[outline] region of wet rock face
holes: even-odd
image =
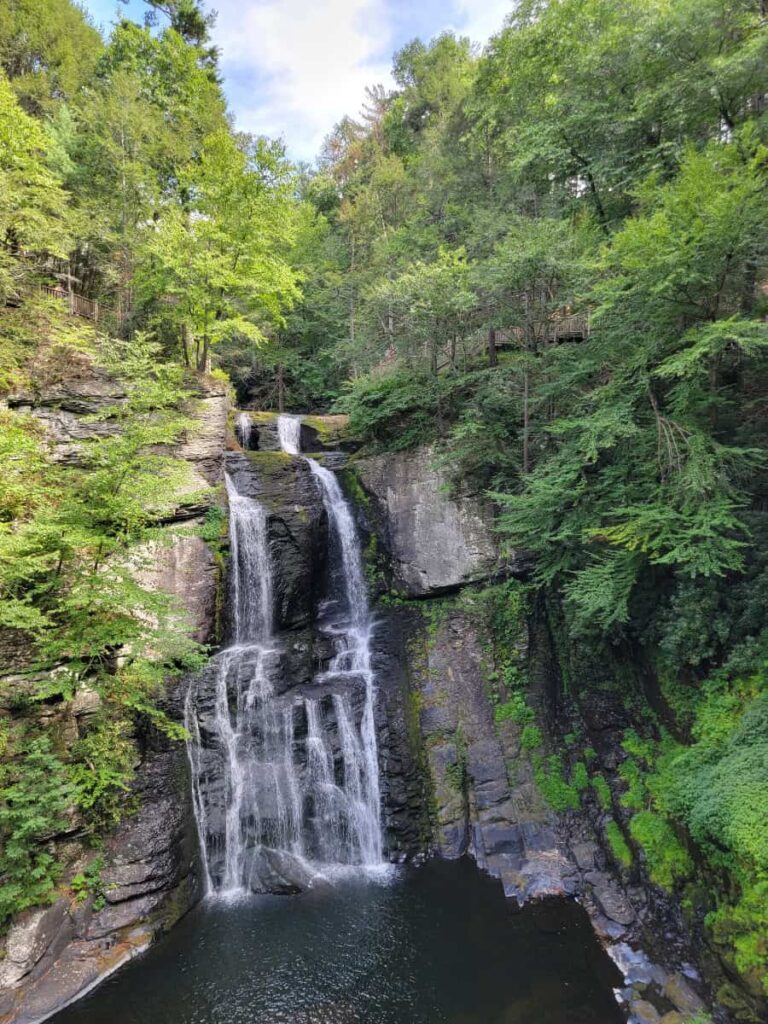
[[[260,452],[248,454],[228,453],[226,457],[226,471],[232,478],[239,493],[257,500],[266,508],[275,593],[275,626],[279,629],[296,629],[310,624],[324,585],[328,526],[319,492],[306,461],[278,452]]]
[[[420,733],[417,668],[410,653],[413,644],[418,645],[422,622],[420,614],[404,608],[378,608],[375,614],[372,663],[375,672],[377,696],[376,721],[380,761],[383,822],[387,856],[394,861],[413,858],[434,848],[433,825],[430,815],[431,782]]]
[[[68,895],[46,908],[37,908],[19,915],[6,934],[0,965],[0,1021],[21,1024],[42,1020],[145,948],[161,932],[168,929],[197,901],[201,892],[198,845],[193,819],[187,755],[183,745],[169,740],[148,726],[136,739],[139,760],[131,795],[136,808],[103,844],[101,878],[104,906],[91,895],[80,902]],[[206,505],[186,503],[184,493],[179,494],[178,522],[166,525],[166,537],[132,550],[128,566],[141,585],[176,597],[192,634],[200,643],[214,642],[218,576],[212,552],[194,530]],[[58,461],[77,463],[82,442],[115,431],[114,421],[87,422],[86,416],[123,401],[122,387],[104,373],[89,367],[79,376],[26,396],[14,396],[13,404],[30,412],[43,423]],[[189,465],[189,491],[197,491],[221,480],[226,433],[227,397],[215,382],[192,401],[190,411],[198,423],[172,452]],[[74,742],[101,703],[98,693],[84,685],[71,701],[41,706],[40,713],[64,744]],[[67,868],[66,880],[92,863],[95,856],[73,822],[72,832],[55,840]],[[164,697],[164,709],[175,721],[182,721],[185,683],[180,681]]]
[[[433,466],[434,454],[430,448],[414,452],[404,452],[356,460],[355,467],[364,487],[376,503],[382,525],[382,540],[391,557],[393,575],[396,588],[409,596],[426,596],[452,590],[471,581],[484,578],[497,569],[499,557],[489,509],[472,497],[449,497],[443,490],[448,481]]]
[[[488,695],[482,638],[475,623],[459,610],[450,611],[424,641],[420,688],[420,725],[432,774],[437,812],[437,839],[439,852],[450,858],[470,852],[481,867],[502,880],[506,894],[522,901],[531,897],[568,894],[574,891],[574,872],[560,846],[549,816],[534,786],[528,761],[520,756],[519,728],[512,722],[496,723]]]
[[[323,678],[336,651],[335,634],[343,586],[338,539],[329,528],[321,494],[315,478],[303,458],[260,450],[226,454],[226,469],[238,493],[257,500],[266,511],[274,602],[274,649],[279,652],[269,665],[270,711],[277,715],[292,714],[293,760],[299,792],[311,791],[306,778],[309,768],[305,697],[317,703],[338,786],[342,782],[344,760],[333,695],[343,692],[349,698],[353,723],[359,728],[365,693],[363,677]],[[393,616],[378,615],[371,652],[376,680],[375,716],[381,773],[380,778],[386,853],[394,859],[416,855],[431,842],[424,818],[426,803],[423,776],[410,743],[407,700],[409,667],[404,649],[408,629]],[[220,745],[216,742],[216,664],[210,665],[196,685],[194,701],[200,731],[202,796],[207,816],[208,849],[215,852],[223,827],[226,793],[216,791],[216,780],[222,780]],[[306,866],[276,860],[267,843],[260,850],[254,847],[247,875],[259,890],[282,892],[306,887]],[[244,662],[227,682],[230,706],[234,706],[248,670],[246,654]],[[305,824],[302,832],[311,845],[313,806],[302,808]],[[212,857],[210,864],[214,879],[222,869]],[[269,806],[269,793],[257,802],[261,808]]]
[[[101,874],[106,905],[98,910],[91,895],[82,903],[64,898],[48,908],[27,912],[13,924],[6,941],[6,958],[0,967],[0,1020],[21,1024],[31,1024],[49,1015],[148,945],[157,934],[168,929],[198,900],[201,891],[198,864],[198,847],[190,803],[186,754],[179,745],[154,736],[155,749],[146,749],[133,789],[139,806],[136,814],[128,816],[106,844],[102,854],[105,866]]]

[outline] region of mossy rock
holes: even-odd
[[[276,420],[279,414],[279,413],[270,411],[248,410],[242,410],[248,414],[255,425],[264,424],[269,424]]]
[[[254,465],[260,473],[267,475],[284,472],[291,464],[295,457],[287,453],[280,451],[248,451],[243,453]]]
[[[324,446],[333,447],[348,439],[348,429],[349,417],[345,415],[331,415],[325,416],[313,415],[301,416],[302,425],[315,433],[319,442]]]

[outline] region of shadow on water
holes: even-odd
[[[480,874],[471,862],[431,862],[419,869],[402,869],[386,882],[350,880],[292,897],[254,897],[238,904],[206,903],[193,910],[166,938],[91,994],[54,1017],[54,1024],[424,1024],[619,1024],[623,1019],[611,990],[621,979],[593,936],[586,914],[577,905],[558,901],[519,910],[503,898],[498,883]]]

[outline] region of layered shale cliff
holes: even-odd
[[[68,831],[48,838],[51,851],[64,865],[60,896],[50,905],[21,912],[5,934],[0,962],[0,1020],[22,1024],[42,1020],[147,947],[158,934],[168,929],[199,899],[201,887],[187,758],[185,749],[145,721],[133,738],[136,750],[135,779],[124,801],[133,808],[95,853],[76,815]],[[175,512],[158,527],[153,540],[131,554],[132,571],[143,587],[172,597],[191,634],[202,644],[215,642],[221,570],[213,551],[200,535],[206,511],[215,505],[222,477],[222,454],[225,447],[228,397],[222,384],[201,378],[186,408],[192,423],[171,454],[186,464],[185,482],[178,492]],[[126,398],[119,380],[97,367],[86,367],[79,375],[11,396],[8,405],[39,420],[53,459],[76,469],[84,443],[120,431],[119,421],[109,416]],[[100,697],[86,682],[70,700],[47,700],[31,711],[64,751],[88,731],[90,719],[99,712]],[[99,894],[77,894],[66,885],[86,871],[96,855],[100,865]],[[176,722],[182,719],[185,681],[171,684],[160,701],[161,708]],[[29,685],[29,675],[3,676],[2,690],[12,702],[2,710],[12,718],[19,713],[18,690]],[[24,653],[13,649],[3,661],[20,672],[24,666]]]
[[[531,596],[526,584],[532,565],[522,552],[498,550],[490,509],[472,495],[451,492],[431,450],[364,457],[344,452],[339,419],[313,417],[300,424],[300,446],[336,474],[354,511],[373,611],[371,647],[384,852],[389,860],[469,856],[499,881],[510,899],[577,898],[587,907],[594,926],[625,975],[622,1003],[633,1021],[683,1024],[704,1008],[707,991],[698,971],[719,969],[664,891],[650,883],[638,859],[626,864],[612,836],[623,827],[619,800],[623,734],[638,723],[637,707],[651,698],[647,673],[627,656],[599,665],[563,638],[556,610]],[[317,707],[325,725],[324,754],[336,769],[345,759],[337,689],[327,670],[334,664],[334,608],[339,599],[339,562],[322,487],[306,459],[281,451],[275,414],[251,413],[228,419],[226,395],[209,382],[193,401],[194,426],[178,451],[193,473],[187,501],[181,494],[174,520],[166,523],[138,570],[150,584],[176,597],[189,615],[198,640],[215,644],[236,635],[227,602],[224,529],[212,548],[199,534],[205,508],[224,504],[224,471],[235,494],[262,507],[271,571],[274,643],[282,652],[268,680],[276,707],[285,708],[292,739],[286,750],[303,791],[310,791],[309,705]],[[69,892],[48,907],[26,911],[14,921],[4,941],[2,1020],[22,1024],[43,1019],[144,948],[199,900],[207,884],[221,885],[224,869],[204,848],[223,849],[225,805],[216,722],[216,659],[198,675],[171,685],[162,704],[171,717],[181,723],[189,693],[196,693],[197,797],[209,810],[202,837],[195,825],[188,752],[147,725],[137,738],[136,808],[105,841],[100,899],[76,901]],[[122,397],[114,380],[98,375],[63,391],[15,398],[44,424],[59,458],[76,462],[78,441],[105,423],[90,423],[87,414]],[[254,889],[285,892],[312,884],[312,873],[272,856],[260,859]],[[42,711],[75,737],[99,700],[85,690]],[[71,834],[52,838],[65,856],[71,878],[87,856],[75,823]],[[351,722],[360,729],[366,696],[352,678],[344,684]],[[312,813],[312,796],[297,813]]]

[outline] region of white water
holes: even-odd
[[[277,422],[278,430],[278,435],[281,447],[284,452],[294,455],[299,455],[301,446],[300,440],[301,436],[301,421],[299,417],[286,415],[280,415]]]
[[[371,641],[372,625],[359,541],[353,518],[336,476],[314,459],[304,456],[319,486],[330,528],[333,532],[340,551],[343,588],[343,619],[333,632],[336,652],[326,671],[317,678],[319,682],[342,683],[340,691],[333,696],[335,714],[343,756],[345,792],[350,816],[350,828],[354,835],[360,863],[372,867],[382,863],[379,768],[375,719],[375,680],[371,665]],[[299,417],[282,415],[278,417],[278,434],[282,450],[291,454],[301,454],[301,421]],[[361,680],[365,688],[365,699],[359,729],[354,726],[350,698],[344,691],[344,680]]]
[[[335,475],[313,459],[306,459],[320,486],[330,527],[335,532],[341,552],[345,605],[345,620],[335,636],[336,652],[322,680],[337,680],[345,676],[362,678],[365,688],[365,700],[359,734],[352,726],[348,698],[343,695],[335,696],[340,736],[344,752],[345,776],[348,780],[347,788],[353,801],[355,819],[359,836],[362,863],[372,865],[380,863],[382,858],[378,756],[375,722],[375,680],[371,665],[371,637],[372,627],[360,549],[353,518]]]
[[[185,707],[195,812],[209,893],[230,894],[308,884],[319,874],[354,865],[372,867],[382,865],[379,774],[374,715],[375,692],[370,650],[371,624],[358,541],[352,517],[334,475],[313,460],[306,459],[319,485],[340,558],[343,615],[332,631],[336,651],[326,671],[315,677],[319,696],[278,694],[274,683],[281,678],[283,653],[274,632],[274,591],[266,512],[258,502],[239,493],[230,477],[226,478],[230,514],[232,643],[214,659],[213,672],[190,687]],[[283,450],[299,454],[300,420],[280,416],[278,423]],[[354,686],[363,687],[363,698],[358,704],[355,722]]]
[[[241,447],[246,450],[250,449],[253,427],[252,420],[249,414],[245,412],[238,413],[235,423],[235,428]]]

